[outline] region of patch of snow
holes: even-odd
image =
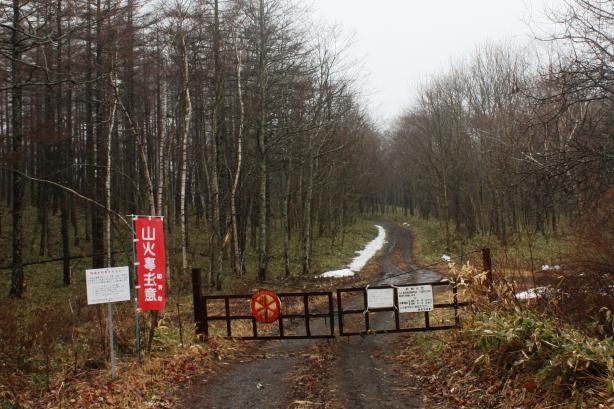
[[[378,236],[373,240],[365,246],[363,250],[357,253],[359,255],[349,264],[349,269],[355,272],[360,271],[367,263],[383,246],[385,242],[386,234],[385,229],[378,225],[374,225],[378,230]]]
[[[409,227],[410,226],[409,223],[405,222],[402,224],[402,225],[406,227]]]
[[[547,264],[543,264],[545,265],[542,265],[542,271],[559,270],[561,269],[560,265],[553,265],[551,266]]]
[[[523,300],[534,299],[536,298],[545,296],[547,293],[553,291],[548,287],[539,287],[535,288],[529,289],[526,291],[520,292],[515,294],[515,297],[519,300]]]
[[[356,275],[353,271],[348,268],[344,269],[326,272],[318,276],[318,277],[325,278],[333,278],[350,277]]]
[[[386,234],[385,230],[382,226],[376,225],[375,226],[378,230],[378,236],[366,245],[364,249],[356,252],[357,255],[348,266],[344,269],[326,272],[315,277],[326,278],[335,278],[353,276],[355,272],[361,271],[367,263],[383,246],[385,242]]]
[[[449,255],[445,255],[445,254],[441,256],[441,259],[445,262],[449,262],[451,261],[451,257]]]

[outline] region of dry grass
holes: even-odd
[[[175,406],[175,390],[189,382],[194,376],[209,376],[216,371],[218,362],[222,360],[231,360],[245,345],[223,340],[213,340],[205,345],[194,345],[175,349],[172,354],[155,354],[144,360],[142,364],[132,361],[122,360],[118,366],[118,379],[111,382],[109,370],[80,372],[77,376],[64,379],[57,377],[50,382],[49,390],[41,393],[32,389],[24,388],[17,392],[1,387],[0,394],[4,400],[4,406],[19,402],[19,406],[14,407],[35,408],[41,407],[54,408],[170,408]]]
[[[584,335],[576,329],[559,321],[541,304],[537,310],[515,300],[509,283],[498,281],[492,291],[495,302],[484,284],[484,275],[470,268],[455,271],[466,284],[463,289],[474,301],[471,311],[463,314],[463,330],[459,332],[436,333],[409,335],[401,341],[399,356],[394,358],[406,363],[408,370],[404,372],[409,388],[425,395],[425,405],[429,408],[444,408],[455,407],[478,408],[609,408],[614,407],[614,346],[611,339],[602,340]]]
[[[150,353],[144,352],[143,364],[135,363],[134,306],[130,303],[114,303],[114,329],[119,371],[118,381],[110,382],[109,356],[105,306],[87,306],[83,270],[88,267],[89,258],[73,262],[73,284],[67,288],[61,284],[61,262],[29,267],[26,272],[27,290],[22,300],[0,299],[0,407],[164,407],[172,395],[171,391],[199,372],[209,374],[219,356],[232,357],[239,348],[249,348],[248,344],[236,344],[220,339],[199,346],[194,337],[189,277],[181,277],[172,266],[179,264],[176,250],[178,246],[177,234],[168,236],[168,246],[170,251],[171,279],[166,310],[155,333]],[[337,268],[351,260],[355,251],[377,234],[371,222],[362,221],[346,229],[344,242],[323,236],[314,242],[314,265],[317,270],[331,266]],[[275,234],[271,265],[273,283],[258,284],[250,273],[242,277],[229,277],[225,282],[225,293],[241,292],[250,293],[264,286],[277,291],[291,292],[309,288],[329,288],[332,282],[299,275],[280,279],[280,236]],[[25,255],[30,260],[59,254],[58,240],[53,236],[48,256],[36,256],[36,240],[31,240]],[[207,249],[203,226],[192,225],[192,249]],[[207,268],[208,253],[196,250],[191,258],[196,265]],[[146,348],[149,314],[141,314],[141,344]],[[233,323],[235,333],[251,333],[251,322]],[[79,236],[78,246],[73,249],[77,254],[88,252],[88,242]],[[125,254],[119,254],[117,264],[129,264]],[[0,291],[8,293],[8,279],[0,283]],[[117,233],[118,243],[129,243],[129,238]],[[286,301],[286,311],[296,311],[298,306]],[[0,235],[0,250],[11,243]],[[298,253],[293,250],[293,268],[298,265]],[[299,248],[298,235],[294,235],[293,249]],[[326,301],[313,299],[313,308]],[[59,232],[53,218],[51,232]],[[36,231],[27,231],[28,235],[35,237]],[[220,307],[211,306],[213,312]]]

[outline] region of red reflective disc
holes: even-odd
[[[265,323],[271,323],[277,320],[281,313],[281,302],[274,292],[266,290],[257,291],[252,297],[251,302],[251,309],[252,315],[258,322]]]

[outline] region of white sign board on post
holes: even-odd
[[[108,315],[108,325],[110,350],[112,379],[114,380],[116,376],[115,356],[113,334],[112,308],[111,302],[130,301],[129,269],[128,265],[121,267],[112,267],[86,270],[86,285],[88,305],[96,304],[107,303]]]
[[[88,305],[131,300],[130,299],[129,272],[129,266],[117,267],[94,269],[90,269],[86,270],[86,277],[87,297]]]
[[[383,289],[367,289],[367,309],[388,308],[394,307],[394,288],[385,288]]]
[[[421,312],[432,311],[434,307],[432,285],[418,285],[416,286],[405,286],[397,288],[397,299],[399,311],[400,313],[415,312]]]

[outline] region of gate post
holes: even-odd
[[[487,275],[486,274],[487,283],[489,291],[489,296],[492,300],[494,298],[493,289],[493,283],[494,285],[492,266],[491,249],[487,248],[482,249],[483,267],[483,271],[485,271]]]
[[[204,336],[205,339],[208,338],[208,326],[206,320],[206,315],[204,310],[203,299],[201,291],[201,268],[192,268],[192,283],[193,297],[194,317],[194,321],[196,325],[196,334]]]

